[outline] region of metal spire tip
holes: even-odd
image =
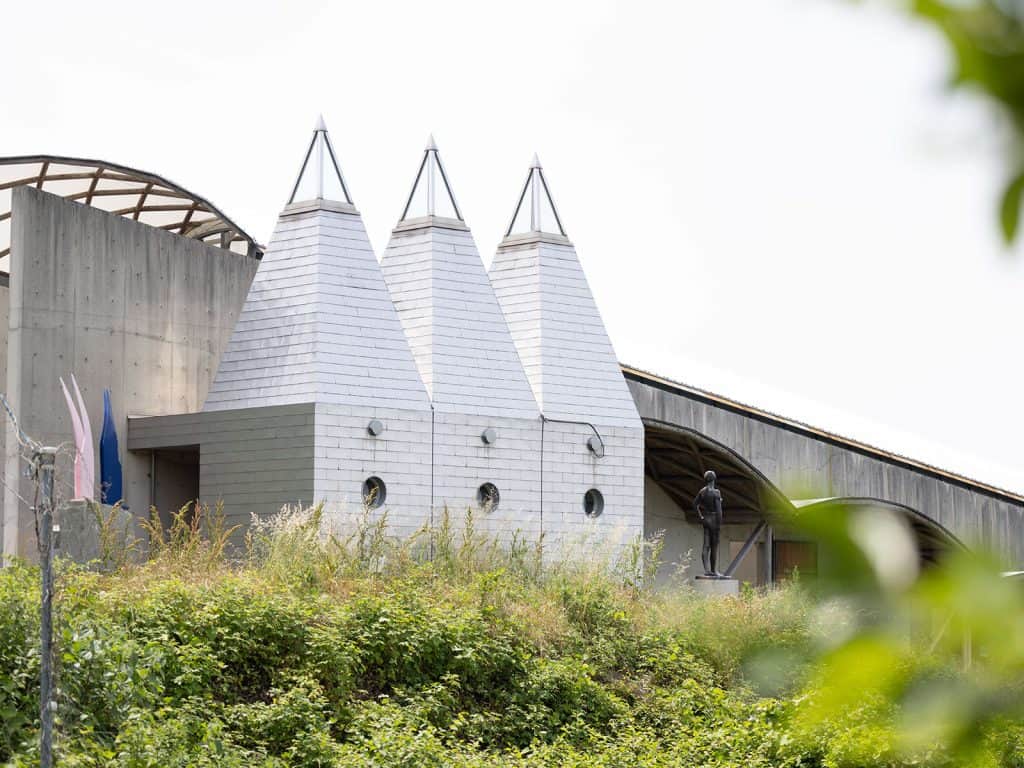
[[[318,117],[317,123],[315,129],[316,132],[327,132],[327,129],[322,112]]]
[[[542,167],[538,157],[537,153],[534,153],[531,165],[531,169],[541,169]]]
[[[425,151],[437,151],[437,146],[434,139],[432,132],[428,138],[428,142]]]

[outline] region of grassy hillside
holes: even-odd
[[[849,613],[813,601],[797,587],[732,599],[702,600],[681,587],[653,592],[638,586],[653,553],[628,552],[617,562],[568,562],[544,568],[536,546],[500,547],[449,525],[402,546],[385,540],[379,528],[361,526],[344,540],[323,535],[316,510],[291,514],[253,534],[243,561],[228,564],[221,551],[227,534],[213,525],[203,534],[182,519],[170,538],[156,542],[146,566],[124,564],[107,574],[64,566],[59,578],[59,766],[793,766],[902,764],[898,745],[869,712],[846,725],[839,716],[801,725],[801,708],[824,687],[792,660],[810,658],[820,640],[850,624]],[[0,761],[26,767],[35,761],[38,571],[20,564],[0,571]],[[931,752],[924,762],[945,765],[947,757]],[[114,548],[104,554],[119,561],[125,553]]]

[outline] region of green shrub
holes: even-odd
[[[303,756],[302,762],[291,761],[291,765],[304,766],[329,757],[330,748],[317,746],[320,742],[315,736],[322,735],[329,738],[331,727],[330,706],[320,686],[314,681],[299,677],[290,687],[270,690],[269,701],[230,705],[224,709],[224,721],[237,744],[258,753],[279,757]]]
[[[396,542],[366,516],[349,535],[323,531],[320,510],[292,511],[250,536],[248,557],[234,564],[224,559],[226,528],[212,521],[208,530],[183,513],[150,562],[103,575],[61,565],[56,605],[58,684],[57,752],[61,768],[197,766],[465,766],[570,766],[851,768],[884,765],[944,766],[954,764],[929,733],[909,752],[901,719],[913,704],[915,685],[964,692],[964,707],[980,702],[1000,715],[977,721],[987,765],[1024,766],[1024,730],[1005,702],[1022,693],[1014,653],[1020,633],[979,635],[1004,678],[963,675],[950,663],[952,646],[931,654],[893,645],[881,634],[866,653],[865,633],[849,635],[845,612],[815,601],[799,587],[747,592],[738,599],[707,600],[683,590],[651,591],[645,580],[656,545],[637,544],[619,566],[569,561],[541,567],[540,550],[518,540],[508,549],[445,516],[416,543]],[[38,764],[38,570],[18,563],[0,573],[0,762],[20,767]],[[771,697],[755,693],[760,662],[787,672]],[[996,612],[1013,597],[1008,593],[984,610]],[[834,643],[821,654],[822,637]]]
[[[487,698],[521,672],[524,651],[513,633],[506,628],[488,623],[475,611],[458,610],[421,601],[414,596],[386,595],[361,598],[353,602],[345,621],[349,644],[358,655],[355,661],[358,687],[369,695],[392,692],[397,688],[416,688],[437,681],[450,674],[458,676],[462,690],[471,695]]]
[[[20,563],[0,569],[0,761],[9,760],[22,743],[31,736],[32,728],[38,725],[38,701],[37,684],[39,673],[39,610],[38,572]]]
[[[229,576],[212,586],[191,586],[176,578],[150,585],[145,595],[123,605],[123,619],[134,637],[148,643],[157,643],[168,649],[171,659],[166,682],[172,696],[209,695],[228,702],[261,700],[280,678],[282,671],[293,668],[305,657],[309,613],[308,604],[287,594],[273,594],[244,579]]]

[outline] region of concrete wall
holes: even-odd
[[[0,385],[6,395],[7,389],[8,344],[9,324],[8,318],[9,312],[9,276],[1,276],[0,281]],[[13,450],[7,443],[7,429],[2,429],[0,433],[4,450],[4,457],[3,462],[0,466],[0,473],[3,473]],[[0,521],[4,521],[5,493],[0,492]],[[3,543],[3,524],[0,522],[0,552],[4,552]],[[6,421],[6,413],[3,417]]]
[[[681,391],[675,391],[626,377],[641,416],[695,429],[742,455],[790,498],[817,498],[835,496],[859,496],[879,498],[908,506],[935,520],[967,544],[991,549],[1006,558],[1011,565],[1024,566],[1024,505],[1005,497],[989,494],[877,456],[872,456],[796,429],[749,415]]]
[[[81,564],[99,561],[97,565],[104,567],[113,564],[102,560],[116,556],[116,550],[128,545],[135,537],[134,522],[130,513],[122,509],[115,512],[113,507],[83,500],[75,500],[62,505],[59,512],[61,530],[55,541],[56,556],[68,558]],[[101,533],[101,525],[106,531]]]
[[[658,534],[663,537],[662,564],[659,574],[661,580],[667,579],[672,573],[685,567],[688,574],[692,576],[701,572],[701,551],[703,544],[702,531],[699,526],[686,521],[685,513],[665,492],[659,485],[649,478],[645,478],[645,537],[650,538]]]
[[[71,425],[57,378],[77,375],[97,440],[102,418],[102,389],[111,388],[117,430],[124,441],[128,414],[161,414],[190,412],[200,408],[257,266],[255,260],[26,187],[13,189],[11,276],[6,389],[27,433],[49,444],[72,441]],[[17,504],[16,489],[27,498],[31,484],[22,478],[18,457],[7,455],[3,551],[31,555],[36,550],[32,522],[25,506]],[[125,501],[138,513],[146,511],[149,501],[149,458],[125,452],[122,445]],[[66,498],[72,495],[69,451],[58,459],[59,490]]]
[[[0,383],[6,390],[8,359],[9,312],[10,297],[9,277],[0,276]]]

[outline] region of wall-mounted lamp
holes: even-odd
[[[587,439],[587,448],[598,458],[603,458],[605,454],[605,447],[603,442],[600,437],[594,435]]]
[[[375,437],[379,436],[383,433],[385,428],[383,422],[378,419],[372,419],[367,426],[367,430],[370,435]]]
[[[482,442],[486,445],[493,445],[497,439],[497,433],[495,429],[491,427],[488,427],[482,432],[481,437]]]

